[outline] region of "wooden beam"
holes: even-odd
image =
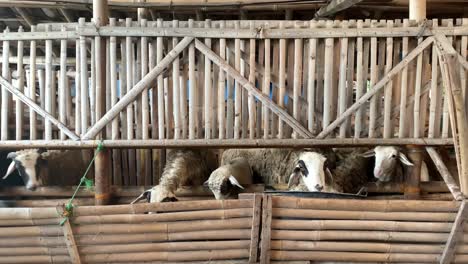
[[[73,140],[79,140],[79,137],[73,132],[67,128],[65,124],[62,123],[38,105],[27,96],[25,95],[4,78],[0,76],[0,85],[2,85],[11,93],[41,116],[47,120],[48,120],[53,124],[58,127],[59,130],[63,132],[69,137]]]
[[[327,4],[329,5],[324,6],[317,11],[314,16],[315,18],[319,18],[328,17],[333,15],[338,12],[342,11],[351,7],[356,4],[357,4],[363,0],[332,0],[332,1]]]
[[[414,49],[399,63],[380,80],[374,87],[361,97],[360,96],[359,100],[352,105],[333,122],[325,128],[323,130],[316,138],[322,139],[329,135],[333,131],[352,114],[357,110],[364,104],[374,95],[382,89],[385,85],[388,82],[406,66],[420,53],[431,44],[435,40],[430,36]]]
[[[426,150],[429,155],[433,161],[438,171],[442,177],[448,188],[452,194],[455,200],[463,200],[464,197],[460,190],[459,186],[458,185],[445,165],[441,157],[434,147],[426,147]]]
[[[456,249],[457,243],[461,236],[463,236],[463,231],[468,210],[466,200],[463,200],[460,205],[458,213],[454,222],[449,236],[439,263],[442,264],[451,264],[455,256]]]
[[[240,140],[228,139],[212,139],[208,140],[202,139],[181,139],[177,140],[169,139],[156,139],[140,140],[136,139],[130,140],[123,139],[119,140],[103,140],[102,142],[106,148],[152,148],[156,149],[165,148],[179,148],[183,147],[204,148],[270,148],[285,147],[296,148],[319,147],[346,147],[369,146],[381,145],[390,146],[402,146],[410,144],[424,146],[453,146],[453,140],[450,138],[406,138],[382,139],[360,138],[345,138],[341,139],[333,138],[327,139],[244,139]],[[52,149],[92,149],[98,147],[99,141],[93,140],[87,140],[75,141],[67,140],[63,141],[59,140],[52,140],[48,141],[42,140],[6,140],[0,142],[0,149],[23,149],[40,148],[40,147]]]
[[[186,37],[178,43],[161,61],[158,65],[157,65],[144,77],[132,88],[129,91],[125,96],[121,98],[117,104],[113,107],[98,121],[94,124],[82,138],[82,140],[88,140],[93,138],[108,124],[125,108],[137,98],[145,89],[150,88],[155,79],[159,76],[186,47],[193,41],[193,37]]]
[[[284,110],[275,104],[268,96],[263,94],[251,83],[237,71],[224,60],[222,59],[208,47],[198,40],[196,38],[195,43],[196,48],[200,51],[206,56],[214,63],[226,71],[228,75],[230,75],[239,82],[239,84],[256,97],[262,102],[262,104],[269,108],[272,112],[276,114],[304,138],[311,138],[313,137],[312,133],[302,126],[297,120],[292,117]]]
[[[73,233],[71,225],[69,219],[67,219],[64,224],[63,227],[63,231],[65,240],[68,250],[70,257],[71,263],[76,264],[80,264],[82,263],[80,257],[76,242]]]

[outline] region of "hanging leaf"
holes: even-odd
[[[92,190],[92,188],[94,185],[93,180],[85,178],[84,181],[86,190]]]
[[[68,222],[68,217],[64,218],[62,220],[59,224],[61,226],[63,226],[64,225],[67,220]]]

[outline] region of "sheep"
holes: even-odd
[[[391,146],[376,146],[375,148],[367,152],[363,153],[363,157],[371,157],[375,156],[375,164],[373,170],[373,174],[377,181],[379,183],[392,181],[401,182],[404,180],[404,170],[403,165],[410,166],[414,166],[409,160],[397,147]]]
[[[239,192],[241,190],[245,188],[241,185],[247,185],[253,183],[253,177],[252,170],[248,161],[244,158],[235,158],[228,163],[220,167],[211,173],[210,178],[203,184],[206,186],[212,191],[214,195],[217,200],[223,200],[228,198],[232,195]]]
[[[27,149],[8,153],[7,158],[12,160],[3,178],[4,179],[8,178],[16,170],[17,170],[28,190],[34,190],[38,187],[46,184],[49,185],[56,185],[63,184],[63,178],[58,176],[66,176],[66,183],[69,183],[70,185],[78,183],[86,168],[86,164],[83,158],[81,151],[77,150],[66,150],[68,151],[51,150],[47,151],[43,149]]]
[[[145,191],[131,203],[133,204],[145,198],[150,202],[165,202],[178,201],[175,193],[178,188],[182,186],[201,186],[208,178],[211,172],[215,169],[217,164],[214,151],[206,150],[176,149],[178,150],[173,150],[168,153],[168,158],[161,177],[160,183],[152,188]]]
[[[251,166],[254,174],[260,176],[265,184],[269,185],[289,183],[289,185],[297,185],[301,178],[303,179],[305,184],[310,191],[333,191],[329,183],[331,179],[330,176],[326,177],[329,173],[328,166],[332,167],[335,160],[333,153],[327,153],[327,157],[315,151],[303,149],[304,150],[284,149],[232,149],[224,151],[221,164],[227,164],[236,158],[242,157],[246,159]]]

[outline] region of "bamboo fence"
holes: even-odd
[[[110,148],[132,148],[128,150],[113,150],[112,183],[118,185],[155,185],[165,156],[163,152],[144,150],[145,148],[208,147],[264,147],[305,146],[404,145],[413,144],[426,146],[453,145],[452,122],[448,93],[443,91],[440,59],[434,41],[444,35],[461,58],[460,70],[461,90],[466,91],[468,19],[433,20],[422,26],[410,20],[288,21],[177,21],[148,21],[144,19],[137,21],[128,19],[110,19],[109,26],[97,27],[82,18],[76,23],[40,24],[32,27],[30,32],[5,30],[0,36],[2,58],[1,79],[2,90],[0,102],[0,148],[96,148],[95,136],[102,130],[107,130],[104,144]],[[98,121],[96,112],[102,101],[94,85],[98,76],[95,51],[103,48],[105,42],[109,60],[105,62],[107,71],[106,112]]]

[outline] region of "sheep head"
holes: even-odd
[[[375,178],[376,178],[381,182],[387,182],[391,180],[397,168],[398,160],[404,165],[409,166],[414,166],[409,160],[397,147],[391,146],[378,146],[371,150],[362,154],[365,157],[370,157],[375,156],[375,163],[373,173]]]
[[[228,199],[232,194],[240,189],[244,189],[244,188],[231,173],[230,169],[228,164],[219,168],[212,172],[208,180],[204,184],[204,186],[208,187],[212,192],[217,200],[221,200]]]
[[[288,184],[289,188],[299,184],[302,177],[304,183],[309,191],[322,191],[326,185],[325,178],[325,174],[330,172],[325,167],[326,158],[322,155],[316,152],[306,151],[300,153],[295,167],[292,173],[289,178]]]
[[[174,202],[178,201],[178,200],[173,192],[167,188],[161,185],[157,185],[152,188],[145,191],[138,197],[133,201],[130,203],[133,204],[141,200],[146,199],[148,203],[161,202]]]
[[[42,185],[42,180],[40,177],[40,170],[42,166],[46,164],[46,160],[43,156],[45,151],[44,149],[30,149],[28,150],[23,150],[15,152],[10,152],[7,156],[7,158],[12,160],[3,179],[5,179],[9,176],[16,170],[21,177],[27,189],[34,191],[38,187]]]

